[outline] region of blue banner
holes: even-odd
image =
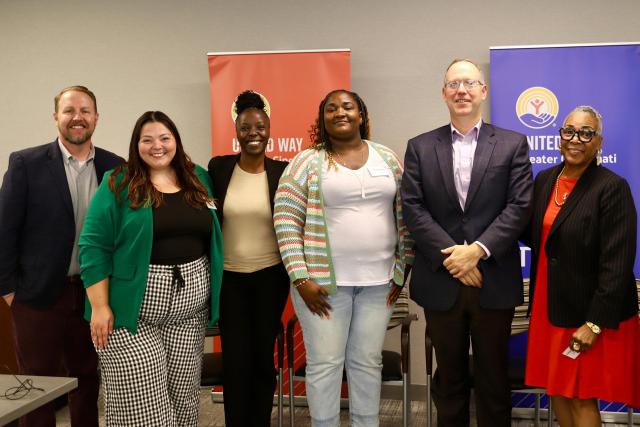
[[[627,179],[630,185],[637,208],[640,201],[640,129],[636,128],[639,112],[638,104],[640,99],[640,43],[621,44],[524,47],[497,47],[490,50],[491,83],[490,87],[492,124],[523,133],[527,136],[534,174],[563,162],[559,150],[560,139],[558,131],[566,115],[575,107],[581,105],[591,105],[603,115],[603,129],[602,164]],[[531,394],[513,393],[513,407],[532,407],[533,401]],[[611,413],[626,412],[626,406],[616,403],[600,402],[601,410]],[[530,253],[528,248],[522,247],[521,252],[524,278],[530,276]],[[526,340],[513,344],[512,353],[524,355],[526,351]],[[634,267],[636,277],[640,276],[639,259],[637,255]]]
[[[491,122],[499,126],[527,134],[534,174],[561,162],[559,129],[565,116],[575,107],[581,105],[591,105],[603,115],[603,129],[602,164],[628,180],[637,206],[640,201],[640,129],[636,128],[638,118],[640,94],[640,43],[631,44],[490,48],[491,96]],[[527,247],[521,249],[525,277],[529,277],[530,259]],[[636,277],[640,277],[640,257],[636,257],[634,268]]]

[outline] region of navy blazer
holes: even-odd
[[[235,165],[239,162],[240,154],[226,155],[213,157],[208,164],[208,169],[213,185],[213,195],[215,200],[219,222],[222,227],[223,219],[223,209],[227,191],[233,172]],[[289,162],[274,160],[265,156],[264,164],[267,177],[269,192],[269,197],[272,214],[273,212],[275,192],[278,186],[279,180]]]
[[[455,244],[482,242],[492,254],[488,259],[479,261],[478,266],[483,276],[483,285],[480,292],[480,303],[483,308],[500,309],[513,308],[523,302],[520,255],[517,240],[530,219],[533,182],[527,142],[524,135],[483,123],[479,132],[468,193],[464,210],[460,206],[454,182],[451,127],[447,125],[416,137],[409,141],[405,157],[405,169],[401,190],[405,223],[416,243],[416,255],[410,289],[411,297],[424,308],[434,310],[449,310],[456,301],[461,282],[453,277],[442,264],[446,257],[439,251]]]
[[[617,328],[619,323],[635,315],[638,311],[638,299],[633,269],[636,252],[637,219],[635,206],[628,183],[621,177],[593,161],[580,178],[553,222],[544,249],[541,245],[543,219],[558,177],[564,164],[541,171],[536,177],[534,188],[534,210],[528,237],[532,249],[531,292],[533,299],[537,275],[537,266],[540,253],[544,250],[547,258],[548,314],[551,324],[562,327],[578,327],[589,321],[606,328]]]
[[[65,278],[70,264],[76,229],[72,202],[60,148],[57,139],[51,143],[14,152],[9,156],[9,165],[0,190],[0,296],[15,292],[15,300],[39,308],[46,308],[55,302],[66,284]],[[94,161],[98,182],[102,180],[103,174],[124,161],[120,156],[96,147]]]

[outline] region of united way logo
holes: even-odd
[[[559,104],[556,95],[545,87],[531,87],[522,92],[518,98],[516,104],[516,113],[521,123],[527,127],[533,129],[541,129],[550,125],[557,117],[559,110]]]

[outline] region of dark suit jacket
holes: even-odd
[[[428,310],[447,310],[455,304],[461,283],[450,275],[442,263],[446,257],[439,250],[453,245],[481,241],[492,254],[489,258],[478,263],[483,276],[483,284],[480,294],[480,303],[483,308],[502,309],[515,307],[523,302],[520,255],[517,240],[531,217],[532,177],[526,136],[484,123],[480,128],[468,193],[464,210],[460,207],[454,182],[451,132],[449,124],[409,140],[405,158],[405,171],[401,188],[405,221],[416,244],[416,255],[410,288],[411,298]]]
[[[236,164],[239,160],[240,154],[234,155],[226,155],[213,157],[208,164],[208,171],[213,183],[213,193],[216,203],[218,219],[222,226],[223,221],[223,214],[224,202],[229,184]],[[281,175],[289,162],[275,160],[265,157],[265,169],[267,177],[269,192],[269,197],[272,214],[274,205],[274,197]]]
[[[542,222],[557,178],[564,164],[540,172],[536,177],[534,188],[534,211],[530,227],[529,242],[532,249],[531,292],[535,290],[538,260],[541,250],[545,251],[548,261],[547,271],[548,287],[548,312],[551,323],[563,327],[579,327],[586,321],[590,321],[602,327],[617,328],[620,321],[627,319],[638,312],[638,301],[633,268],[636,250],[636,210],[628,183],[622,178],[606,168],[597,166],[595,160],[581,176],[553,223],[544,248],[540,247],[542,235]]]
[[[64,279],[68,271],[75,238],[75,218],[61,152],[56,139],[51,143],[14,152],[10,155],[8,168],[0,190],[0,295],[5,295],[15,291],[15,300],[35,307],[46,308],[55,302],[66,283]],[[94,160],[98,183],[106,171],[124,161],[119,156],[96,147]]]

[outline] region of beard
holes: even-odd
[[[82,145],[91,139],[93,133],[93,129],[86,127],[83,133],[79,135],[73,135],[70,129],[63,129],[59,127],[59,131],[65,140],[74,145]]]
[[[93,135],[88,132],[84,134],[84,135],[76,137],[69,137],[65,136],[65,139],[69,142],[74,145],[82,145],[88,141],[91,137]]]

